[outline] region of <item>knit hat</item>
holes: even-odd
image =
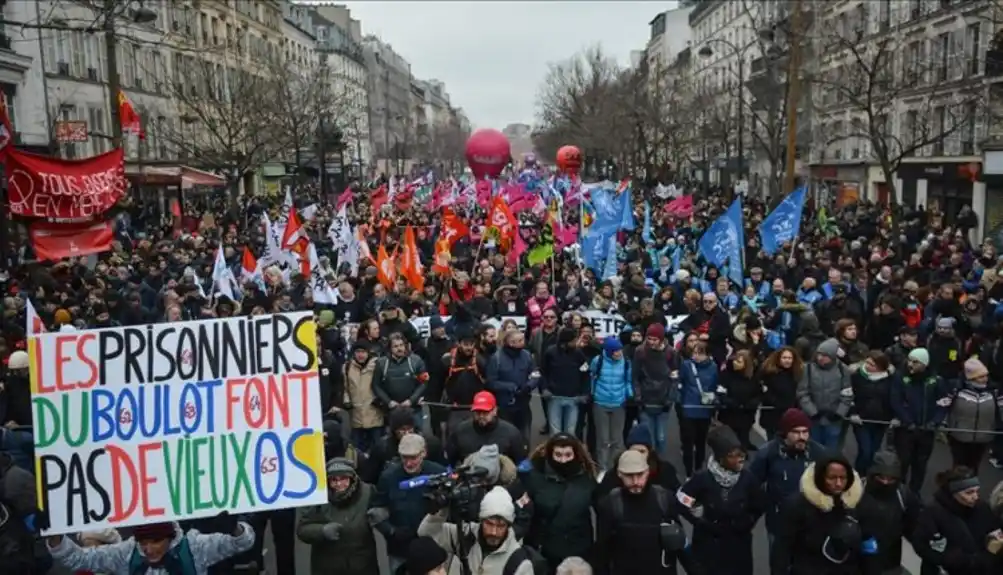
[[[327,462],[326,469],[328,477],[345,476],[355,476],[356,472],[354,464],[350,459],[338,457]]]
[[[441,316],[435,315],[429,319],[429,329],[432,330],[445,327],[445,323]]]
[[[619,456],[617,464],[617,472],[630,475],[643,473],[649,470],[649,464],[647,458],[639,452],[634,450],[626,450]]]
[[[653,436],[649,427],[645,424],[637,424],[631,428],[627,436],[625,444],[628,448],[635,445],[642,445],[650,449],[653,447]]]
[[[925,366],[929,366],[930,362],[930,357],[928,351],[924,348],[916,348],[909,352],[907,359],[917,362]]]
[[[176,528],[174,522],[161,522],[157,523],[142,524],[133,528],[133,536],[136,541],[157,541],[167,539],[173,539],[176,534]]]
[[[62,308],[55,310],[54,317],[54,322],[59,325],[68,324],[72,323],[72,317],[68,310]]]
[[[972,381],[980,377],[988,376],[988,371],[985,365],[979,360],[975,358],[970,358],[964,364],[964,373],[966,380]]]
[[[873,476],[878,475],[898,479],[900,479],[901,473],[901,466],[900,461],[895,453],[890,451],[880,451],[875,454],[872,464],[868,470],[868,475]]]
[[[837,360],[840,347],[839,341],[834,338],[829,338],[820,343],[817,348],[816,352],[827,357],[832,360]]]
[[[426,536],[420,536],[410,542],[407,555],[406,567],[408,575],[428,575],[428,573],[442,566],[448,559],[448,553],[430,537]]]
[[[7,368],[12,370],[17,369],[29,369],[29,356],[24,350],[16,350],[9,356]]]
[[[652,338],[663,339],[665,336],[665,327],[659,323],[655,323],[648,326],[645,333],[645,337]]]
[[[720,425],[711,431],[707,437],[707,443],[711,450],[715,459],[719,461],[723,459],[735,450],[742,450],[742,444],[733,430],[728,425]]]
[[[810,418],[801,410],[796,408],[789,408],[784,412],[779,421],[778,426],[778,430],[779,434],[784,435],[797,428],[803,428],[810,429],[812,425]]]
[[[470,467],[480,467],[486,469],[488,473],[487,478],[492,484],[497,482],[500,474],[500,451],[496,444],[483,445],[477,452],[470,456],[469,463]]]
[[[622,350],[623,346],[622,342],[616,337],[606,337],[603,343],[603,349],[607,354],[611,354]]]
[[[495,486],[485,495],[481,502],[479,512],[479,519],[485,519],[495,517],[499,517],[510,523],[514,522],[515,510],[514,503],[511,496],[505,488],[501,486]]]
[[[945,329],[953,329],[955,321],[953,317],[949,316],[945,316],[937,319],[936,322],[936,328]]]

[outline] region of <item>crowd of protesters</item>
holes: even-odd
[[[283,219],[282,198],[255,198],[235,214],[222,196],[187,198],[182,228],[136,205],[110,253],[52,263],[23,263],[32,256],[18,244],[7,248],[20,258],[5,271],[0,347],[0,511],[15,519],[37,517],[25,315],[29,299],[48,330],[85,329],[312,309],[317,318],[330,502],[326,505],[175,524],[148,524],[121,534],[113,530],[36,539],[32,522],[0,521],[0,564],[26,575],[46,573],[52,565],[82,572],[137,575],[231,575],[260,569],[265,528],[271,526],[277,575],[300,575],[293,546],[296,538],[310,546],[310,574],[377,575],[382,562],[397,574],[503,575],[669,573],[752,575],[754,568],[753,528],[765,517],[773,575],[902,573],[902,541],[911,542],[927,573],[986,575],[1003,572],[1003,489],[980,488],[979,467],[1003,465],[1003,349],[1003,262],[991,243],[979,243],[970,209],[959,214],[858,203],[836,211],[824,225],[809,204],[795,241],[770,256],[760,249],[757,227],[771,207],[755,197],[745,198],[744,284],[737,285],[699,256],[696,240],[727,205],[723,191],[697,188],[692,216],[662,210],[668,199],[635,183],[636,217],[652,209],[649,242],[637,231],[620,233],[615,276],[583,267],[574,249],[559,251],[544,264],[511,261],[486,242],[463,237],[452,248],[451,274],[429,274],[420,290],[403,278],[384,286],[375,262],[363,262],[355,275],[337,257],[326,231],[340,201],[297,186],[294,210],[313,206],[305,228],[318,249],[322,272],[339,293],[336,304],[315,304],[310,279],[271,266],[234,301],[213,292],[210,280],[217,248],[238,275],[245,246],[261,258],[268,239],[260,218]],[[418,204],[372,211],[367,189],[356,189],[345,210],[353,224],[369,225],[370,252],[404,243],[404,227],[411,225],[426,269],[431,267],[441,217]],[[465,467],[482,472],[468,515],[429,500],[423,488],[405,489],[407,480]],[[598,337],[585,311],[615,314],[623,319],[621,333]],[[520,235],[530,247],[540,239],[539,215],[524,214]],[[926,469],[940,441],[950,448],[951,468]],[[454,209],[473,231],[486,223],[482,208]],[[669,437],[678,432],[682,469],[668,462]],[[937,480],[932,498],[920,497],[930,470]],[[850,432],[857,443],[852,463],[842,448]],[[543,402],[543,420],[533,420],[535,401]],[[414,318],[427,318],[427,335],[417,329]],[[377,537],[385,539],[386,559],[379,557]],[[569,212],[564,222],[577,226],[579,213]],[[756,426],[768,436],[757,448]]]

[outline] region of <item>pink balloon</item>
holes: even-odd
[[[510,161],[511,157],[511,148],[508,139],[500,131],[492,129],[480,129],[473,133],[468,140],[466,146],[466,157],[473,174],[477,179],[490,178],[496,178]]]

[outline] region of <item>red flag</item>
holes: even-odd
[[[120,122],[121,128],[124,133],[137,133],[140,139],[145,139],[145,134],[143,130],[141,118],[136,111],[122,90],[119,90],[118,98]]]

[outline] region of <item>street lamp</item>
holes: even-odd
[[[738,161],[737,170],[740,180],[744,174],[744,154],[745,100],[744,95],[745,81],[744,72],[746,59],[745,54],[748,49],[757,44],[756,42],[751,42],[740,48],[730,41],[722,38],[711,38],[697,52],[702,59],[708,59],[714,56],[715,52],[711,47],[711,43],[719,43],[728,48],[731,54],[738,59]],[[759,39],[764,43],[772,45],[774,36],[773,30],[763,29],[757,32]]]

